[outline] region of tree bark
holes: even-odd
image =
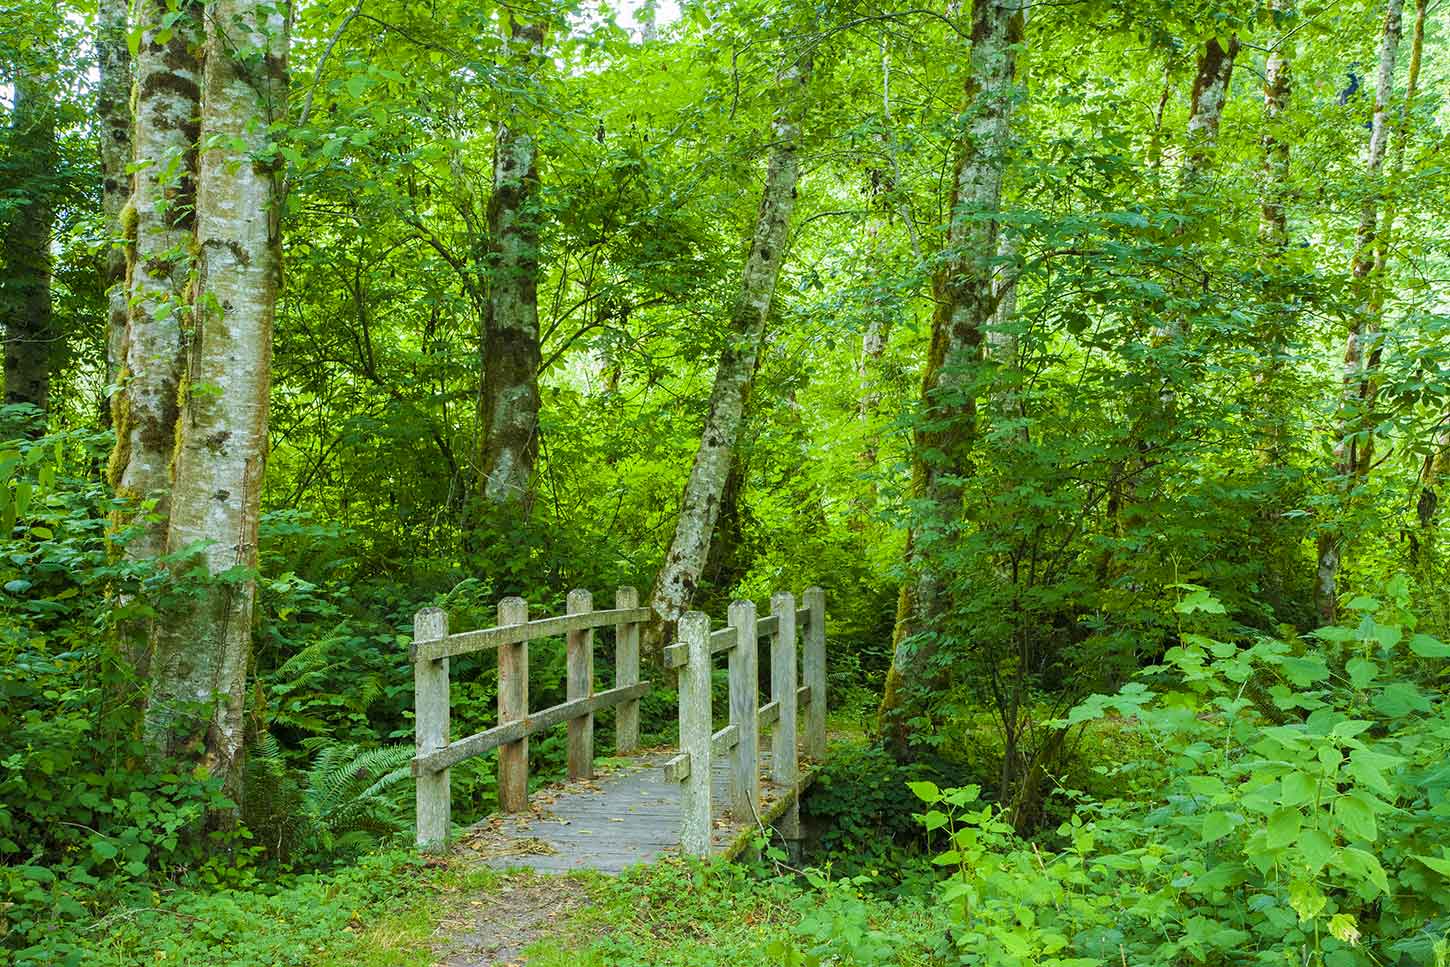
[[[1291,295],[1274,279],[1288,247],[1288,216],[1290,145],[1283,129],[1292,86],[1294,0],[1271,0],[1270,9],[1276,24],[1285,29],[1278,43],[1271,49],[1265,67],[1259,228],[1260,267],[1266,276],[1266,292],[1271,303],[1264,333],[1263,365],[1255,380],[1262,389],[1267,414],[1265,464],[1275,468],[1282,463],[1284,445],[1289,429],[1276,391],[1292,320],[1291,312],[1283,305]]]
[[[682,498],[677,524],[648,601],[655,618],[646,632],[646,651],[653,656],[662,647],[667,629],[688,609],[707,558],[721,500],[743,418],[773,296],[784,261],[799,174],[798,154],[812,68],[808,55],[785,70],[779,80],[782,99],[773,119],[773,146],[752,242],[742,273],[740,291],[732,310],[729,330],[719,359],[700,442]]]
[[[199,158],[196,200],[196,264],[192,327],[177,432],[174,487],[167,550],[186,561],[175,569],[204,575],[182,604],[157,623],[154,635],[153,684],[145,721],[146,737],[154,754],[190,758],[223,779],[226,792],[240,804],[245,675],[250,657],[260,492],[265,468],[272,326],[280,279],[280,161],[266,156],[270,125],[285,115],[290,9],[260,0],[212,0],[206,16],[201,130],[202,143],[212,145]],[[227,825],[235,815],[213,816],[212,824]]]
[[[121,366],[115,377],[119,387],[111,400],[116,441],[108,469],[115,494],[128,502],[113,516],[114,527],[136,526],[122,553],[132,562],[155,560],[166,552],[180,382],[184,367],[183,324],[190,312],[186,293],[192,262],[201,71],[202,5],[196,0],[185,0],[172,14],[164,0],[142,0],[136,10],[141,36],[135,63],[134,113],[131,143],[136,165],[120,220],[125,241],[125,280],[118,293],[124,324],[116,351]],[[118,627],[122,654],[137,674],[144,677],[149,665],[150,631],[142,622],[127,620]],[[110,147],[115,148],[112,111],[106,115],[102,136]],[[121,194],[107,185],[107,200]],[[110,305],[114,328],[116,304]]]
[[[907,719],[919,708],[913,694],[923,683],[931,651],[911,645],[910,636],[929,627],[946,610],[939,559],[961,516],[962,479],[971,474],[970,449],[976,437],[976,403],[971,386],[986,330],[997,308],[994,273],[999,234],[995,214],[999,209],[1009,135],[1017,50],[1023,39],[1022,5],[1010,0],[981,0],[973,5],[969,74],[965,86],[966,111],[970,121],[958,144],[944,259],[932,283],[936,302],[931,343],[921,390],[923,424],[914,433],[912,494],[928,520],[913,526],[907,537],[906,561],[909,573],[899,597],[891,660],[880,715],[894,753],[903,757],[908,751]]]
[[[15,80],[10,145],[18,169],[25,173],[16,189],[23,199],[6,225],[0,251],[5,267],[5,278],[0,283],[0,318],[5,330],[4,358],[5,402],[9,404],[31,404],[47,415],[50,407],[50,374],[52,357],[58,335],[54,325],[51,301],[51,241],[53,212],[48,181],[55,168],[55,119],[53,98],[40,79],[23,69]]]
[[[1393,90],[1394,71],[1402,29],[1402,0],[1388,0],[1378,55],[1375,98],[1368,155],[1365,168],[1367,191],[1362,205],[1351,266],[1351,280],[1362,301],[1360,309],[1351,316],[1344,358],[1340,405],[1333,448],[1336,473],[1347,500],[1367,478],[1373,454],[1371,403],[1375,363],[1378,359],[1378,319],[1371,316],[1370,276],[1374,270],[1384,158],[1390,137],[1389,103]],[[1318,537],[1315,587],[1317,608],[1321,622],[1331,624],[1337,616],[1337,581],[1342,549],[1342,536],[1327,526]]]
[[[537,378],[541,363],[537,302],[538,252],[539,233],[537,143],[517,107],[497,125],[493,175],[493,193],[488,206],[491,282],[484,323],[480,404],[481,452],[481,493],[486,505],[494,510],[502,507],[529,510],[539,445],[538,428],[540,401]],[[514,21],[510,28],[511,66],[522,75],[530,75],[543,63],[544,26]]]
[[[1199,61],[1197,73],[1192,91],[1190,114],[1187,126],[1187,146],[1184,173],[1185,186],[1192,187],[1210,168],[1239,45],[1237,35],[1232,35],[1225,49],[1215,37],[1207,41]]]
[[[129,3],[125,0],[99,0],[96,40],[99,64],[97,107],[102,178],[102,209],[112,241],[104,250],[100,266],[107,297],[107,381],[114,385],[123,367],[127,328],[126,257],[123,245],[122,212],[130,195],[131,177],[127,170],[132,159],[130,94],[132,85],[130,52],[127,39]]]

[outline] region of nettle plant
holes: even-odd
[[[1450,646],[1415,630],[1407,580],[1396,579],[1381,597],[1358,596],[1347,604],[1348,622],[1296,638],[1229,641],[1185,630],[1162,662],[1112,696],[1096,695],[1073,710],[1065,722],[1081,728],[1136,729],[1152,751],[1105,770],[1137,796],[1078,806],[1074,818],[1056,831],[1069,846],[1053,854],[1014,838],[997,807],[976,803],[977,789],[941,790],[926,782],[912,789],[929,806],[921,821],[949,839],[936,861],[953,869],[937,894],[961,963],[1059,966],[1084,964],[1405,965],[1450,963],[1450,835],[1450,710],[1441,693]],[[1204,589],[1187,586],[1177,608],[1185,625],[1226,627],[1222,605]]]

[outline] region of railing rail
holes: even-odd
[[[635,588],[618,588],[613,609],[595,611],[589,591],[575,590],[568,595],[566,615],[530,620],[526,600],[514,596],[499,602],[497,627],[450,635],[447,613],[437,608],[426,609],[416,614],[411,652],[415,683],[415,755],[411,768],[416,781],[417,843],[425,848],[445,844],[451,828],[449,768],[469,758],[499,749],[499,809],[511,813],[527,809],[528,736],[567,722],[569,777],[592,777],[594,713],[616,705],[616,752],[628,755],[638,747],[639,700],[652,685],[639,679],[639,631],[652,612],[640,606]],[[797,711],[804,708],[804,753],[812,759],[824,758],[826,747],[825,595],[821,588],[809,588],[799,610],[791,593],[774,593],[769,616],[758,617],[753,602],[737,601],[730,606],[726,627],[711,632],[709,616],[694,610],[678,622],[678,642],[664,648],[663,665],[678,670],[680,752],[664,765],[665,779],[683,784],[682,850],[691,855],[709,855],[711,830],[711,764],[714,757],[729,757],[729,809],[739,821],[755,821],[760,805],[759,735],[771,729],[771,780],[790,804],[776,822],[788,839],[799,836]],[[498,649],[498,725],[455,741],[450,740],[449,658],[490,648]],[[528,642],[561,635],[566,639],[566,701],[531,713],[528,696]],[[614,687],[595,692],[593,630],[613,626],[615,630]],[[711,707],[712,657],[723,652],[728,655],[729,723],[714,730]],[[760,704],[759,639],[769,638],[770,699]]]
[[[589,591],[575,590],[568,595],[566,615],[529,621],[527,601],[517,597],[504,598],[498,605],[497,627],[450,635],[446,611],[427,608],[416,615],[411,651],[415,683],[415,754],[411,769],[416,781],[417,844],[425,848],[446,844],[451,824],[449,769],[458,763],[496,748],[499,752],[498,804],[504,813],[527,810],[528,736],[567,722],[568,734],[568,772],[571,779],[592,777],[594,713],[616,705],[616,751],[625,755],[638,747],[639,700],[651,686],[639,677],[639,628],[652,612],[638,606],[638,593],[632,586],[617,589],[614,609],[595,611]],[[498,651],[498,726],[451,742],[449,657],[497,647]],[[531,713],[528,696],[528,645],[531,640],[560,635],[566,638],[566,701]],[[615,627],[615,687],[594,691],[593,629]]]

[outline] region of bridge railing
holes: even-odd
[[[498,605],[498,625],[484,630],[449,634],[447,613],[437,608],[424,609],[415,616],[412,656],[415,685],[415,755],[411,768],[416,780],[416,837],[419,847],[445,843],[451,824],[449,768],[456,763],[499,748],[498,804],[504,813],[527,810],[528,736],[567,721],[567,767],[570,778],[592,777],[594,712],[616,705],[616,751],[625,755],[638,746],[639,700],[651,684],[638,678],[640,629],[652,612],[638,605],[637,590],[623,586],[616,591],[615,609],[595,611],[590,592],[576,589],[568,594],[566,615],[530,621],[528,603],[520,597],[505,598]],[[449,657],[489,649],[498,649],[498,726],[451,742]],[[566,701],[546,709],[529,712],[529,641],[562,635],[566,638]],[[615,627],[615,687],[595,693],[593,629]]]
[[[743,822],[762,821],[759,781],[759,732],[771,727],[771,781],[781,789],[777,800],[786,803],[785,813],[773,819],[787,839],[799,838],[798,790],[799,776],[797,712],[805,707],[805,749],[809,758],[823,759],[826,751],[826,708],[825,595],[815,586],[804,593],[804,608],[796,609],[794,595],[779,591],[771,597],[771,615],[757,618],[754,602],[738,601],[731,605],[726,627],[712,632],[707,614],[692,610],[678,622],[678,642],[664,649],[664,665],[678,669],[680,753],[664,764],[665,779],[682,783],[683,811],[681,845],[686,854],[704,856],[710,854],[712,759],[717,755],[729,756],[730,811]],[[728,652],[729,723],[717,731],[713,729],[711,697],[712,656]],[[765,636],[770,640],[770,701],[759,704],[758,643]],[[804,634],[801,663],[797,659],[797,632]],[[804,684],[800,683],[800,664],[804,665]]]
[[[638,749],[640,698],[652,685],[640,679],[640,628],[652,616],[633,587],[620,587],[612,609],[595,611],[590,591],[570,591],[565,616],[529,620],[527,601],[513,596],[498,603],[498,626],[450,635],[447,612],[433,607],[416,614],[411,652],[415,684],[415,758],[417,844],[425,848],[446,843],[451,823],[449,768],[469,758],[499,748],[498,798],[501,812],[527,810],[528,736],[567,722],[567,768],[570,779],[592,777],[594,713],[616,705],[616,752],[625,755]],[[789,801],[787,812],[776,820],[788,838],[796,837],[798,784],[797,713],[804,706],[806,755],[823,759],[826,745],[825,596],[820,587],[806,590],[802,609],[787,591],[772,595],[770,616],[757,619],[754,603],[740,600],[731,605],[727,627],[711,632],[709,616],[694,610],[679,620],[678,642],[664,648],[664,667],[678,669],[680,752],[665,765],[666,779],[683,783],[682,849],[691,855],[707,855],[710,849],[712,756],[730,756],[730,811],[746,823],[760,818],[759,733],[771,727],[771,780]],[[450,657],[497,648],[499,725],[455,741],[450,740]],[[566,637],[566,701],[531,713],[528,696],[528,642],[561,635]],[[615,630],[615,687],[595,693],[593,629],[612,626]],[[728,652],[730,724],[713,731],[711,696],[713,655]],[[759,704],[758,640],[770,640],[770,701]],[[804,685],[799,680],[797,632],[803,634]]]

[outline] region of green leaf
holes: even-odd
[[[1327,898],[1311,881],[1301,880],[1296,880],[1290,884],[1289,895],[1290,906],[1298,913],[1301,921],[1308,921],[1315,917],[1323,910],[1327,903]]]
[[[1201,841],[1206,843],[1215,841],[1225,836],[1233,830],[1236,824],[1236,820],[1230,813],[1216,811],[1204,815],[1201,832]]]
[[[1188,595],[1175,606],[1175,611],[1184,614],[1198,612],[1221,614],[1226,612],[1225,607],[1211,594],[1206,590],[1197,590]]]
[[[1410,639],[1409,648],[1412,653],[1418,656],[1439,658],[1450,657],[1450,646],[1436,638],[1423,634],[1416,634]]]
[[[1372,705],[1383,714],[1391,718],[1401,718],[1413,711],[1426,712],[1431,711],[1432,704],[1416,686],[1407,682],[1397,682],[1387,686],[1372,699]]]
[[[1416,854],[1412,854],[1414,859],[1420,862],[1432,870],[1449,879],[1450,879],[1450,858],[1433,857]]]
[[[1319,829],[1311,829],[1305,831],[1296,844],[1304,858],[1312,874],[1317,874],[1334,857],[1335,849],[1328,835]]]
[[[940,801],[942,797],[941,791],[934,782],[927,781],[913,781],[907,783],[908,789],[919,799],[928,804],[934,804]]]
[[[1287,806],[1301,805],[1312,801],[1316,798],[1318,787],[1318,782],[1313,776],[1301,771],[1295,771],[1284,776],[1281,781],[1281,802]]]
[[[1270,815],[1267,828],[1267,846],[1272,849],[1280,849],[1293,844],[1299,836],[1302,824],[1302,815],[1296,807],[1280,807]]]
[[[1304,687],[1323,681],[1329,677],[1329,670],[1324,660],[1316,656],[1308,657],[1288,657],[1282,660],[1282,666],[1286,675],[1294,685]]]
[[[1353,793],[1340,796],[1335,800],[1334,809],[1335,816],[1348,835],[1362,840],[1373,841],[1377,838],[1377,826],[1374,811],[1360,795]]]
[[[1379,673],[1379,667],[1377,663],[1361,657],[1356,657],[1346,663],[1346,670],[1349,674],[1351,682],[1356,689],[1363,689],[1369,685]]]

